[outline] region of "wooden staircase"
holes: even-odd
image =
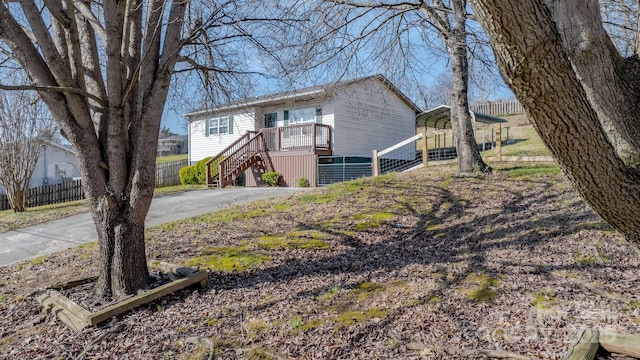
[[[267,151],[264,145],[264,141],[261,132],[255,132],[249,131],[220,153],[205,163],[206,173],[206,184],[208,188],[223,188],[228,185],[233,183],[241,174],[252,166],[256,164],[266,169],[270,168],[265,160]]]

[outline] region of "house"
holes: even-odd
[[[173,135],[166,138],[162,138],[158,139],[157,154],[158,157],[186,154],[187,150],[188,136],[186,135]]]
[[[80,178],[80,174],[75,152],[70,147],[51,142],[47,142],[46,146],[40,154],[37,161],[30,181],[29,188],[39,187],[45,185],[49,185],[58,184],[63,182],[76,180]],[[5,193],[4,188],[0,187],[0,193]]]
[[[415,118],[420,109],[382,75],[375,75],[357,79],[263,96],[196,111],[186,114],[189,131],[189,158],[190,164],[209,157],[207,181],[208,185],[223,187],[243,178],[246,186],[261,186],[260,174],[270,170],[280,173],[283,186],[297,186],[298,180],[304,177],[312,187],[318,185],[318,163],[329,156],[355,157],[370,158],[373,149],[384,149],[416,134]]]

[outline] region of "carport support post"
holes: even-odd
[[[378,151],[374,149],[372,153],[372,173],[373,177],[379,176],[380,168],[379,158],[378,155]]]
[[[502,161],[501,146],[501,125],[500,122],[497,126],[496,131],[496,153],[497,161],[500,162]]]
[[[423,150],[422,153],[422,158],[423,166],[427,168],[428,162],[428,154],[427,139],[427,135],[426,126],[422,128],[421,127],[420,132],[422,136],[421,142],[421,146]]]

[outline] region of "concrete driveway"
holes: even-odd
[[[97,233],[93,222],[89,213],[84,213],[62,219],[34,226],[0,234],[0,267],[31,258],[45,255],[89,242],[97,240]],[[200,190],[162,196],[154,198],[146,220],[146,227],[153,226],[211,212],[235,205],[294,193],[303,189],[291,188],[241,188],[228,188],[220,190]]]

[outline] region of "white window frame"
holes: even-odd
[[[209,120],[209,124],[208,135],[223,135],[228,134],[229,130],[229,116],[224,116],[226,117],[222,117],[214,118]]]

